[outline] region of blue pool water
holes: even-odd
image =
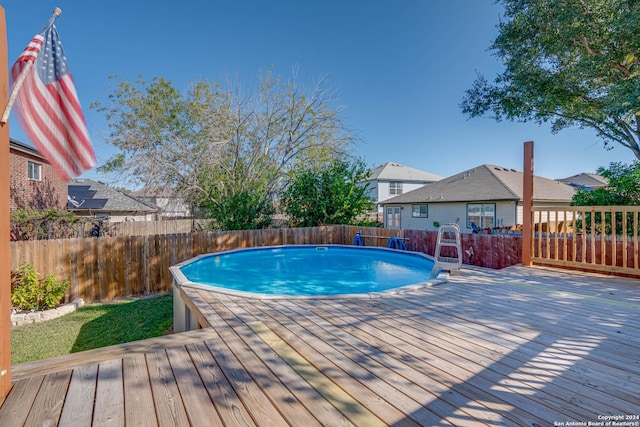
[[[274,294],[304,296],[345,294],[378,292],[398,287],[427,282],[434,262],[420,254],[375,248],[340,246],[282,246],[239,250],[204,256],[178,266],[180,271],[189,282],[234,290],[259,294]]]

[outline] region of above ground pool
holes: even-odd
[[[333,245],[324,246],[294,245],[244,249],[199,256],[170,268],[177,284],[248,296],[296,296],[300,297],[373,294],[413,285],[422,286],[430,284],[429,278],[434,262],[424,254],[380,248]]]

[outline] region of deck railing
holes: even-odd
[[[638,239],[640,224],[640,206],[573,206],[569,207],[533,207],[532,212],[533,221],[532,262],[540,264],[606,272],[636,275],[640,274],[639,244]]]

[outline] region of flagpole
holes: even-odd
[[[13,106],[17,97],[18,93],[22,86],[35,61],[36,58],[28,60],[18,78],[14,83],[14,86],[3,114],[0,120],[0,125],[4,125],[8,122],[10,113]],[[52,25],[56,18],[61,15],[62,11],[59,7],[54,8],[53,15],[50,17],[47,25]]]

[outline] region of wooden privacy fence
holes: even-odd
[[[351,244],[356,232],[360,232],[366,246],[386,246],[390,237],[402,238],[410,250],[434,255],[437,231],[398,230],[344,226],[328,226],[313,228],[277,229],[169,234],[11,242],[11,269],[16,270],[22,262],[29,262],[41,274],[55,273],[59,278],[69,278],[71,285],[66,296],[66,301],[82,298],[87,302],[106,300],[129,296],[168,292],[173,288],[169,267],[201,254],[241,248],[293,244]],[[625,237],[616,236],[617,247],[609,249],[612,238],[605,236],[604,241],[600,236],[586,235],[579,239],[567,232],[539,232],[534,241],[536,262],[566,266],[574,257],[604,270],[613,258],[626,273],[640,275],[638,264],[638,243],[637,234]],[[522,250],[522,236],[515,234],[461,234],[462,263],[491,268],[504,268],[521,262]],[[578,220],[577,224],[564,224],[562,230],[581,225]],[[638,209],[631,212],[637,222]],[[622,260],[626,256],[626,265]]]
[[[60,278],[69,278],[71,285],[66,295],[66,301],[82,298],[87,302],[106,300],[135,295],[142,295],[166,292],[172,290],[172,278],[169,271],[170,266],[201,254],[240,248],[292,244],[351,244],[355,233],[360,231],[366,246],[386,246],[390,237],[405,238],[409,249],[421,251],[433,255],[437,232],[404,231],[350,226],[327,226],[310,228],[253,230],[220,232],[204,232],[158,235],[148,235],[11,242],[11,269],[16,270],[23,261],[32,264],[37,271],[43,274],[53,273]],[[519,247],[519,240],[511,240],[503,236],[463,235],[463,248],[474,247],[473,256],[464,255],[465,263],[495,268],[501,268],[519,262],[516,255]]]
[[[59,278],[68,278],[71,284],[65,298],[68,302],[81,297],[87,302],[105,300],[134,295],[142,295],[166,292],[172,290],[172,279],[168,267],[200,254],[249,247],[292,244],[341,244],[347,240],[345,227],[314,227],[316,228],[274,229],[222,232],[205,232],[159,235],[48,240],[11,242],[11,269],[16,270],[22,262],[27,262],[34,266],[35,270],[43,274],[53,273]]]
[[[545,208],[533,207],[532,214],[534,226],[532,244],[532,261],[539,264],[623,274],[640,275],[639,243],[638,238],[640,223],[640,206],[598,206],[594,207],[573,206],[560,208]]]
[[[205,230],[210,221],[205,219],[169,219],[157,221],[135,221],[113,222],[103,222],[100,226],[100,232],[101,236],[108,237],[147,235],[173,234],[188,233]],[[78,223],[78,237],[89,237],[96,221]]]
[[[464,264],[496,269],[502,268],[521,263],[522,253],[522,236],[518,234],[480,234],[462,233],[461,238],[462,260]],[[432,231],[404,230],[404,235],[409,250],[421,252],[434,256],[438,232]],[[456,256],[454,252],[442,252],[443,256]]]

